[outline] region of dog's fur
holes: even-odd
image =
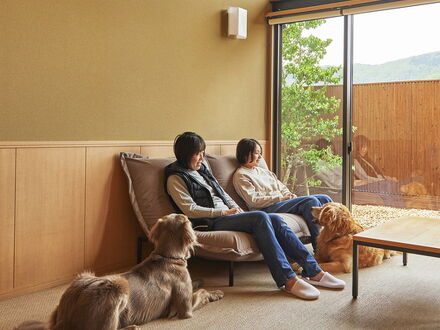
[[[170,317],[187,318],[192,317],[192,312],[210,302],[223,298],[223,292],[219,290],[209,292],[201,288],[194,292],[186,260],[197,243],[195,234],[187,217],[179,214],[171,214],[158,220],[152,229],[150,235],[150,240],[155,244],[155,249],[144,261],[127,272],[117,275],[97,277],[90,273],[82,273],[74,280],[61,297],[60,303],[52,315],[48,323],[30,321],[22,323],[17,329],[69,329],[107,330],[127,327],[132,329],[139,325],[161,317]]]
[[[316,219],[317,223],[323,227],[317,239],[317,250],[315,254],[315,258],[323,270],[332,273],[350,273],[352,270],[352,259],[353,235],[363,231],[363,227],[353,219],[348,209],[343,204],[331,202],[325,204],[321,207],[312,207],[312,214]],[[397,253],[387,250],[363,246],[359,246],[358,260],[359,268],[374,266],[382,263],[383,259],[387,259]]]
[[[400,191],[405,194],[410,195],[428,195],[428,192],[424,185],[422,183],[416,182],[414,181],[400,187]]]

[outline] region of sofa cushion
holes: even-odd
[[[278,213],[276,214],[280,215],[287,224],[303,243],[310,243],[310,232],[304,219],[300,216],[295,214],[285,213]]]
[[[121,153],[120,156],[122,167],[127,177],[129,194],[130,200],[139,223],[146,234],[148,235],[150,227],[155,224],[157,220],[165,215],[176,212],[169,199],[164,188],[165,173],[164,168],[175,160],[174,158],[151,158],[131,153]]]
[[[251,261],[262,260],[263,258],[254,240],[251,235],[243,232],[231,231],[196,231],[197,238],[199,245],[195,251],[197,256],[211,259],[237,261]]]

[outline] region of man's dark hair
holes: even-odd
[[[193,132],[185,132],[176,136],[174,142],[174,153],[178,163],[181,167],[186,168],[190,168],[190,161],[193,155],[205,150],[206,146],[205,142],[202,137],[197,134]]]
[[[248,161],[249,156],[255,151],[257,146],[259,146],[262,153],[262,148],[260,143],[256,140],[255,139],[243,138],[238,143],[236,149],[236,157],[241,166],[247,163]]]

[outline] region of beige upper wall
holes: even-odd
[[[99,140],[169,140],[182,131],[192,130],[211,140],[239,139],[244,136],[266,139],[267,83],[267,57],[268,29],[264,16],[270,9],[267,0],[237,0],[233,2],[216,0],[59,0],[0,0],[0,141]],[[230,5],[246,8],[248,12],[248,40],[233,40],[226,37],[224,10]]]

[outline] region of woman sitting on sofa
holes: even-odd
[[[186,132],[177,136],[174,143],[174,152],[177,160],[166,167],[165,172],[167,191],[178,210],[188,216],[192,222],[195,229],[201,230],[222,231],[220,230],[246,232],[253,236],[265,260],[278,287],[284,287],[285,291],[304,299],[315,299],[319,298],[319,292],[313,285],[342,289],[346,283],[330,274],[322,271],[314,258],[280,216],[257,211],[249,212],[243,212],[221,187],[212,174],[203,163],[205,148],[205,142],[200,136],[192,132]],[[291,267],[287,258],[293,259],[303,268],[302,279],[298,279]]]
[[[254,139],[245,138],[239,141],[236,150],[236,156],[238,161],[241,166],[235,172],[233,178],[234,187],[237,192],[244,200],[250,210],[260,210],[267,213],[288,213],[300,215],[304,218],[311,234],[312,246],[316,250],[316,239],[319,234],[320,228],[315,222],[315,219],[311,212],[312,207],[319,206],[332,201],[330,197],[322,194],[318,195],[306,196],[298,197],[294,194],[278,179],[274,173],[268,170],[257,166],[262,156],[262,149],[260,143]]]

